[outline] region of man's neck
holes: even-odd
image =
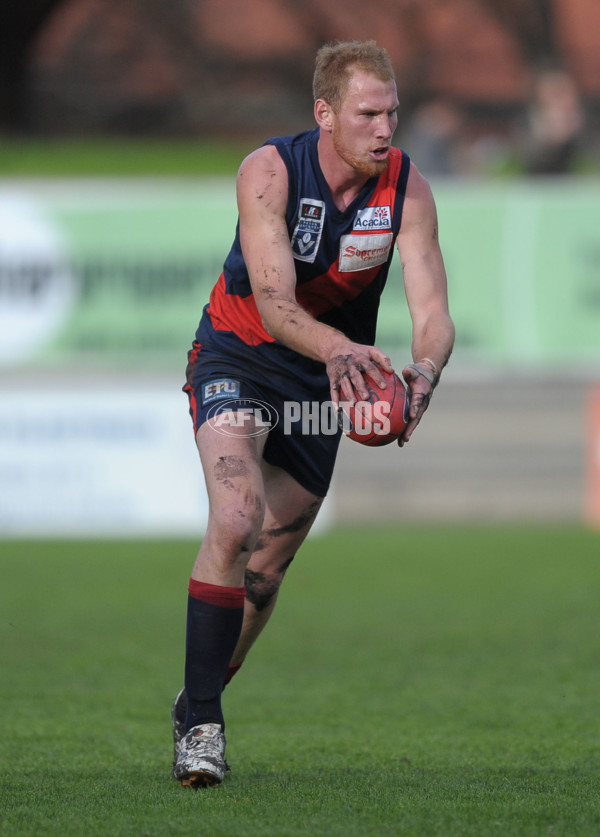
[[[317,146],[319,164],[324,177],[329,187],[334,202],[339,211],[344,211],[355,199],[369,178],[357,172],[339,156],[333,147],[330,136],[321,132]]]

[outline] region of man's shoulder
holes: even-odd
[[[263,146],[273,145],[278,146],[283,146],[289,148],[306,146],[314,142],[318,134],[318,128],[314,128],[293,134],[271,137],[264,142]]]
[[[257,166],[273,164],[277,166],[277,161],[283,162],[289,171],[294,170],[297,164],[293,161],[298,159],[298,153],[302,154],[302,149],[308,148],[311,144],[316,141],[315,130],[311,130],[291,135],[274,136],[265,141],[257,148],[245,157],[241,164],[239,174],[247,173],[249,169],[253,169]]]
[[[262,172],[268,174],[270,178],[277,177],[285,178],[289,184],[295,183],[302,173],[314,167],[314,161],[316,157],[316,146],[318,139],[318,129],[314,129],[295,134],[270,138],[245,159],[239,173],[243,175],[252,172]]]

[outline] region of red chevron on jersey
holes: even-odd
[[[214,329],[218,331],[230,331],[235,333],[245,344],[255,346],[265,342],[273,342],[274,340],[263,327],[261,318],[253,295],[244,297],[227,293],[224,273],[222,273],[211,294],[207,311]]]
[[[315,317],[340,306],[345,302],[356,299],[364,289],[370,285],[377,275],[379,269],[379,265],[357,272],[347,273],[340,273],[336,260],[325,274],[305,283],[296,289],[296,298],[298,302],[304,309]]]

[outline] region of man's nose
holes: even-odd
[[[386,113],[380,115],[377,121],[377,136],[385,140],[390,140],[394,132],[393,118]]]

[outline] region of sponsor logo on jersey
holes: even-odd
[[[291,238],[291,245],[293,253],[295,259],[313,263],[316,257],[322,234],[325,218],[325,205],[323,201],[307,198],[300,198],[297,223]]]
[[[358,211],[354,224],[353,229],[362,231],[392,229],[391,206],[376,206],[366,208]]]
[[[230,379],[218,379],[203,384],[202,389],[202,404],[205,405],[214,401],[224,399],[239,398],[240,392],[240,382]]]
[[[367,269],[383,264],[387,261],[393,241],[393,233],[365,235],[357,235],[353,234],[342,236],[340,244],[339,267],[340,272],[353,272]]]

